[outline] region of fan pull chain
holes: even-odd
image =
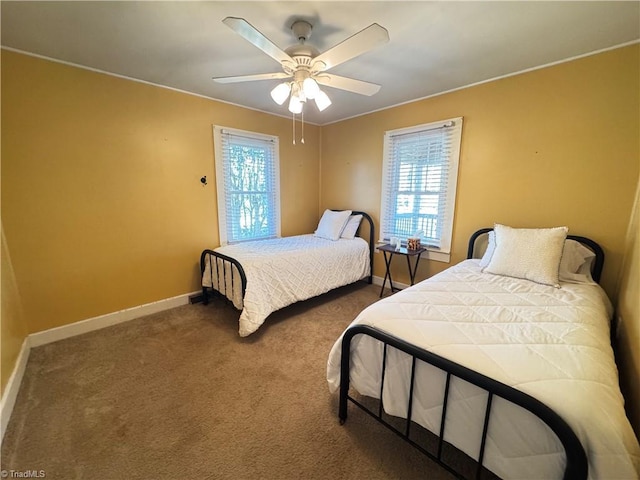
[[[293,133],[292,138],[293,136],[293,145],[296,145],[295,136],[295,113],[292,113]]]
[[[296,128],[295,130],[296,114],[292,112],[292,138],[293,136],[292,144],[296,146]],[[305,144],[304,135],[304,110],[302,110],[301,115],[301,144]]]

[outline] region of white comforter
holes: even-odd
[[[309,234],[273,239],[241,243],[217,248],[216,251],[236,259],[241,263],[247,278],[247,286],[243,303],[240,289],[236,287],[234,298],[230,298],[238,309],[243,309],[239,321],[239,335],[245,337],[256,331],[272,312],[299,301],[311,298],[367,277],[370,271],[369,250],[368,242],[359,237],[334,241],[316,237]],[[213,286],[224,292],[224,285],[220,288],[214,267],[213,283],[208,258],[202,280],[202,286],[209,287]],[[236,273],[234,284],[239,287],[241,281]],[[231,292],[230,277],[227,281],[227,291]]]
[[[562,284],[559,289],[512,278],[482,273],[477,260],[467,260],[427,280],[375,303],[363,311],[352,324],[366,324],[378,328],[529,394],[551,407],[572,427],[587,452],[590,479],[640,479],[640,448],[624,412],[623,398],[618,387],[618,374],[609,340],[610,301],[598,285]],[[495,396],[485,455],[485,465],[502,478],[560,478],[564,463],[561,444],[546,426],[531,414]],[[444,438],[474,458],[478,456],[486,394],[458,378],[452,382]],[[353,388],[363,395],[379,398],[382,349],[378,341],[357,335],[352,342],[350,382]],[[419,362],[412,419],[435,433],[439,431],[444,380],[443,372]],[[406,418],[410,364],[405,354],[391,348],[388,354],[383,403],[386,413]],[[331,391],[337,391],[340,381],[340,337],[335,344],[328,359],[327,378]]]

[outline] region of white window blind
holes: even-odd
[[[431,250],[448,254],[450,252],[462,124],[462,117],[441,122],[422,125],[414,127],[385,132],[382,190],[381,221],[381,240],[387,241],[392,237],[399,237],[405,242],[407,237],[419,234],[422,244]]]
[[[216,146],[216,178],[218,198],[218,213],[221,245],[245,241],[269,238],[280,236],[279,171],[278,138],[259,134],[215,126],[214,131],[214,142]]]

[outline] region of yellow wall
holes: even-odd
[[[629,225],[627,242],[620,284],[620,292],[617,307],[617,317],[619,321],[617,333],[618,357],[618,363],[621,374],[621,385],[626,401],[627,411],[635,430],[636,434],[640,439],[640,181],[636,193],[635,208]]]
[[[323,127],[322,132],[321,207],[332,206],[339,208],[350,206],[373,213],[377,223],[379,217],[383,135],[385,131],[459,116],[464,117],[451,262],[456,263],[465,257],[468,237],[475,229],[498,222],[520,227],[567,225],[572,233],[590,236],[604,246],[607,256],[603,285],[612,294],[621,267],[625,236],[639,171],[639,46],[628,47],[434,97]],[[423,278],[450,266],[440,262],[422,262],[418,277]],[[407,282],[406,264],[396,262],[396,279]],[[375,274],[384,275],[382,256],[377,253]]]
[[[12,373],[23,343],[28,334],[27,327],[22,314],[22,307],[8,248],[3,229],[1,235],[1,251],[0,255],[1,273],[0,281],[1,285],[1,328],[0,339],[1,357],[0,390],[2,394]]]
[[[2,217],[29,333],[38,331],[199,290],[198,265],[201,250],[219,245],[217,214],[212,124],[220,125],[280,136],[282,235],[312,232],[318,220],[319,127],[310,125],[305,128],[306,145],[291,146],[291,120],[145,84],[134,82],[11,52],[2,51]],[[209,184],[203,187],[199,179],[206,174]]]

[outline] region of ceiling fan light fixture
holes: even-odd
[[[299,97],[295,95],[292,95],[290,99],[289,106],[288,108],[291,113],[295,114],[299,114],[301,113],[303,108],[303,104]]]
[[[308,77],[303,81],[302,88],[304,94],[307,99],[314,99],[320,90],[320,89],[316,81],[312,77]]]
[[[297,99],[301,102],[306,102],[307,98],[306,96],[301,82],[294,81],[292,84],[291,92],[291,96],[293,97],[297,97]]]
[[[291,90],[291,85],[287,82],[283,82],[275,87],[271,92],[271,96],[274,101],[279,105],[281,105],[285,102],[289,95]]]
[[[316,105],[320,112],[324,110],[332,104],[331,100],[325,92],[319,89],[317,94],[315,97],[315,101]]]

